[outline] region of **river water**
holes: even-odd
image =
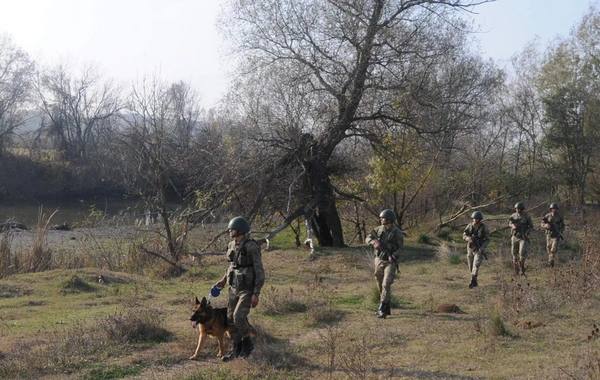
[[[110,200],[106,199],[90,200],[49,200],[39,201],[35,200],[25,201],[0,201],[0,222],[13,221],[21,223],[31,228],[40,225],[59,225],[66,224],[70,226],[80,226],[97,224],[102,222],[113,225],[134,224],[147,224],[145,220],[156,215],[147,212],[143,202],[135,200]]]

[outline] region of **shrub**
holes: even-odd
[[[307,309],[306,303],[299,299],[297,292],[291,287],[286,291],[281,291],[275,287],[271,286],[268,292],[266,292],[261,302],[262,309],[266,315],[283,315],[291,313],[305,312]]]
[[[172,335],[170,332],[162,327],[164,318],[158,310],[154,309],[145,309],[135,308],[123,313],[111,315],[104,319],[100,324],[101,329],[106,333],[107,338],[111,341],[118,343],[158,342],[163,342],[168,340]]]
[[[426,233],[422,233],[418,236],[417,241],[420,244],[424,244],[428,245],[432,244],[432,238],[428,235]]]
[[[491,331],[492,335],[499,336],[504,336],[506,337],[511,335],[505,323],[503,318],[500,314],[500,313],[495,312],[491,317],[490,323]]]
[[[441,261],[445,261],[453,265],[460,264],[464,262],[464,255],[457,250],[450,247],[447,243],[443,243],[437,247],[436,257]]]

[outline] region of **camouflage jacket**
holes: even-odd
[[[511,216],[509,220],[509,228],[514,224],[517,228],[516,230],[511,230],[511,234],[516,237],[520,239],[526,239],[529,234],[534,228],[533,222],[531,218],[527,213],[523,212],[520,214],[515,212]]]
[[[383,259],[387,259],[386,254],[390,253],[397,257],[402,249],[404,241],[404,237],[402,231],[395,225],[388,230],[382,224],[371,231],[365,240],[366,244],[372,245],[375,241],[379,240],[385,248],[386,252],[381,252],[381,249],[374,249],[375,256]]]
[[[555,225],[559,233],[563,233],[565,229],[565,225],[563,216],[559,214],[554,214],[551,212],[547,214],[546,214],[543,219],[541,224],[541,228],[545,229],[545,233],[550,236],[552,233],[551,229],[546,229],[546,224],[544,220],[548,221],[549,224],[551,224]],[[558,233],[557,235],[556,233],[557,236],[551,236],[552,237],[558,237]]]
[[[259,295],[264,284],[265,280],[265,274],[261,256],[261,251],[260,246],[253,240],[245,237],[238,243],[234,240],[229,243],[227,251],[227,258],[230,264],[226,274],[228,280],[228,284],[234,288],[236,292],[249,291],[256,295]]]
[[[490,233],[488,227],[484,223],[480,222],[477,226],[475,223],[470,223],[465,229],[463,233],[463,240],[467,241],[469,237],[470,238],[477,238],[482,248],[484,248],[489,244],[490,240]],[[469,242],[469,247],[473,249],[473,244]]]

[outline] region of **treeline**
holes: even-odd
[[[344,226],[353,225],[359,235],[366,220],[385,208],[393,208],[405,228],[426,217],[444,220],[444,216],[479,205],[510,204],[516,200],[545,199],[581,206],[599,200],[600,74],[600,12],[592,6],[567,36],[558,38],[545,47],[534,41],[515,55],[506,71],[474,49],[473,26],[464,13],[483,1],[461,0],[450,2],[374,0],[332,2],[280,0],[275,2],[230,0],[222,16],[223,29],[233,43],[241,67],[232,87],[219,109],[201,110],[200,97],[187,83],[166,83],[154,76],[125,87],[99,75],[99,69],[90,66],[74,68],[64,64],[47,67],[34,61],[7,36],[0,38],[0,131],[2,178],[1,197],[10,198],[29,195],[24,189],[36,186],[51,195],[102,192],[133,195],[147,199],[162,213],[166,201],[177,199],[189,204],[195,219],[202,221],[220,214],[242,214],[254,222],[282,228],[306,220],[321,245],[344,245]]]

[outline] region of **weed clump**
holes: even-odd
[[[65,282],[61,288],[61,293],[64,294],[74,293],[87,292],[92,292],[96,291],[96,287],[93,286],[82,279],[76,275],[73,275],[69,280]]]
[[[100,327],[105,333],[108,339],[113,342],[120,343],[164,342],[169,340],[173,333],[163,328],[164,317],[158,310],[154,309],[137,310],[137,309],[109,316],[100,323]]]
[[[430,236],[425,233],[422,233],[418,236],[417,241],[420,244],[430,245],[433,244],[433,240]]]
[[[490,320],[491,334],[495,336],[509,337],[511,334],[502,316],[498,313],[493,313]]]
[[[283,315],[293,313],[307,312],[307,308],[306,304],[301,298],[295,290],[291,287],[286,291],[281,291],[275,287],[271,286],[268,292],[266,292],[265,297],[261,301],[261,305],[266,315]]]
[[[462,264],[464,259],[464,255],[458,252],[458,250],[451,248],[447,243],[443,243],[437,247],[436,252],[436,256],[439,261],[449,262],[447,263],[454,265]]]

